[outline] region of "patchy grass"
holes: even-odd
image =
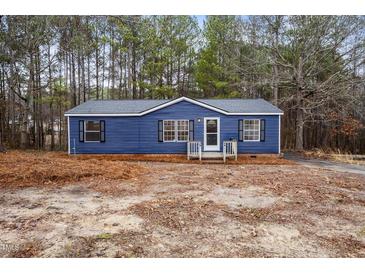
[[[361,237],[365,237],[365,225],[364,227],[360,229],[360,231],[356,234]]]
[[[98,240],[99,239],[111,239],[112,238],[112,234],[108,233],[102,233],[100,234],[99,234],[96,236]]]

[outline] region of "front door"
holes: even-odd
[[[216,117],[205,117],[204,120],[204,150],[207,151],[219,151],[220,149],[220,119]]]

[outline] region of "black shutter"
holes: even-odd
[[[100,120],[100,142],[105,142],[105,122],[104,120]]]
[[[79,120],[79,142],[84,142],[84,120]]]
[[[163,142],[163,120],[158,120],[158,142]]]
[[[238,120],[238,141],[243,141],[243,120]]]
[[[189,141],[193,141],[194,139],[194,120],[189,120]]]
[[[261,119],[260,122],[260,142],[264,142],[265,140],[265,134],[266,130],[265,129],[266,125],[265,123],[265,119]]]

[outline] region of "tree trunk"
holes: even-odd
[[[304,114],[303,105],[302,107],[303,102],[302,98],[303,94],[302,93],[304,88],[303,79],[303,59],[300,55],[299,59],[296,78],[297,78],[297,82],[296,101],[297,106],[296,109],[296,141],[295,148],[298,152],[303,150],[303,143],[304,121]]]
[[[51,46],[49,43],[48,48],[48,63],[49,83],[49,89],[50,97],[51,99],[49,104],[50,110],[50,117],[51,141],[51,145],[50,149],[53,150],[54,150],[55,141],[54,122],[54,108],[53,99],[54,101],[53,94],[53,81],[51,65]]]
[[[74,54],[72,51],[71,56],[71,67],[72,77],[71,81],[72,87],[72,107],[76,106],[77,104],[77,99],[76,82],[76,76],[75,61]]]
[[[96,47],[95,58],[96,74],[96,99],[99,99],[99,43],[97,33],[96,31]]]
[[[102,80],[101,95],[101,99],[104,100],[104,94],[105,82],[104,84],[105,78],[105,58],[106,60],[105,55],[106,55],[105,52],[105,41],[103,44],[103,55],[102,72]]]

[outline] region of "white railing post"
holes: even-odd
[[[223,144],[223,159],[225,163],[227,158],[228,157],[234,157],[236,161],[237,159],[237,141],[224,141]]]
[[[187,142],[187,159],[190,160],[190,142]]]
[[[225,140],[223,143],[223,158],[224,164],[226,161],[226,144],[227,144]]]
[[[202,157],[201,146],[201,142],[197,141],[188,141],[187,144],[187,159],[189,160],[194,157],[195,159],[195,157],[199,158],[200,161]]]

